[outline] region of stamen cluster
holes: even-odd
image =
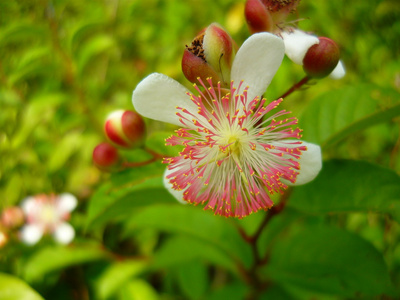
[[[268,118],[267,114],[281,103],[282,98],[268,103],[265,98],[256,97],[252,100],[247,97],[248,87],[242,89],[243,81],[236,87],[232,81],[229,90],[224,89],[219,85],[213,88],[211,78],[207,79],[209,87],[199,79],[203,91],[195,84],[198,96],[188,93],[189,98],[198,108],[197,112],[189,111],[182,107],[177,107],[177,114],[184,127],[176,131],[176,135],[169,137],[166,141],[168,145],[183,145],[184,148],[177,157],[163,159],[164,163],[168,163],[170,172],[167,178],[177,191],[183,191],[183,199],[189,203],[200,204],[205,204],[205,209],[211,209],[218,215],[241,218],[261,209],[269,209],[273,204],[269,195],[277,192],[281,192],[288,187],[280,179],[284,179],[294,183],[300,167],[298,161],[302,151],[306,150],[306,146],[301,146],[301,142],[294,140],[301,137],[299,128],[292,129],[292,125],[297,125],[297,119],[293,117],[277,120],[277,118],[291,113],[282,109]]]

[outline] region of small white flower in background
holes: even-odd
[[[29,245],[35,244],[41,239],[44,234],[52,234],[56,241],[62,244],[67,244],[71,242],[75,235],[74,229],[70,224],[66,222],[70,217],[70,213],[77,205],[77,201],[76,197],[69,193],[65,193],[60,195],[48,195],[42,194],[29,197],[23,200],[21,207],[25,215],[26,223],[21,229],[20,236],[22,241]]]

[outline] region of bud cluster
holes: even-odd
[[[237,48],[237,46],[231,37],[220,25],[213,23],[201,32],[184,51],[182,59],[182,72],[189,81],[194,83],[198,82],[198,78],[206,82],[207,78],[212,78],[212,82],[216,86],[219,81],[224,87],[228,87],[230,82],[230,72]]]
[[[118,110],[109,114],[104,124],[104,131],[108,142],[101,143],[94,148],[93,155],[93,161],[95,166],[101,170],[107,172],[117,171],[121,168],[121,164],[123,160],[119,152],[118,148],[125,149],[133,149],[142,146],[145,139],[145,134],[146,130],[143,118],[136,112],[128,110]]]
[[[288,57],[298,64],[302,64],[305,72],[310,78],[322,78],[331,74],[333,78],[338,79],[344,76],[344,70],[340,61],[339,62],[340,54],[339,48],[334,41],[325,37],[315,37],[290,26],[285,23],[289,15],[295,11],[300,1],[298,0],[247,0],[245,6],[245,16],[250,32],[253,33],[268,31],[281,36],[286,44]],[[332,73],[337,66],[339,70],[334,74]],[[297,58],[301,55],[301,59]]]

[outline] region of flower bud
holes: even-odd
[[[276,33],[281,31],[282,24],[285,22],[289,15],[291,13],[296,10],[299,0],[247,0],[245,7],[245,15],[249,28],[252,33],[267,31]]]
[[[275,29],[279,29],[280,24],[284,23],[290,14],[295,11],[300,1],[301,0],[262,0],[266,8],[269,12],[272,18],[273,22],[273,24],[279,26]]]
[[[212,77],[212,83],[216,85],[218,81],[224,86],[229,86],[230,82],[230,76],[231,68],[236,51],[236,45],[230,36],[222,27],[215,23],[213,23],[197,36],[192,42],[190,46],[185,49],[182,60],[182,70],[186,78],[193,83],[197,83],[197,78],[200,77],[204,82],[208,77]]]
[[[318,78],[322,78],[330,74],[335,68],[338,64],[340,56],[340,51],[336,43],[332,40],[328,38],[324,37],[319,37],[319,43],[314,45],[309,48],[303,60],[303,68],[306,74],[311,77]]]
[[[245,16],[249,29],[252,34],[259,32],[263,32],[265,31],[272,32],[273,26],[273,22],[272,18],[265,5],[259,0],[247,0],[245,6]]]
[[[0,249],[2,248],[8,243],[9,239],[8,235],[3,231],[4,230],[0,228]]]
[[[96,167],[103,171],[109,172],[114,171],[118,169],[121,161],[118,151],[115,147],[107,143],[101,143],[94,148],[93,155],[93,161]]]
[[[145,124],[141,116],[137,113],[133,111],[125,110],[119,110],[111,113],[107,118],[105,124],[105,133],[109,141],[118,146],[126,148],[131,148],[139,146],[143,143],[145,135]]]
[[[10,229],[18,227],[22,225],[24,221],[24,215],[22,209],[16,206],[12,206],[14,207],[9,207],[4,210],[1,215],[1,222],[3,226]]]

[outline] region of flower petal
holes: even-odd
[[[62,223],[58,224],[53,233],[54,239],[58,242],[62,244],[66,244],[70,243],[73,239],[75,235],[75,233],[74,229],[70,224],[66,223]]]
[[[334,70],[333,70],[329,76],[333,79],[341,79],[346,73],[344,66],[342,62],[343,61],[339,61],[337,65]]]
[[[243,43],[237,53],[232,66],[231,75],[231,80],[233,80],[236,86],[243,80],[244,81],[243,88],[249,85],[248,99],[252,99],[257,96],[262,96],[266,90],[282,62],[284,55],[284,44],[280,38],[270,33],[263,32],[252,35]]]
[[[190,97],[186,94],[188,91],[183,85],[171,78],[163,74],[157,73],[152,73],[140,82],[133,92],[132,99],[133,105],[137,112],[148,118],[173,124],[180,126],[182,125],[179,120],[179,118],[176,114],[177,110],[176,107],[183,107],[191,111],[197,112],[197,107],[191,102]]]
[[[177,170],[176,169],[172,170],[170,170],[167,168],[164,173],[163,178],[163,182],[165,187],[172,196],[181,203],[183,204],[187,204],[187,202],[183,200],[183,190],[181,191],[174,190],[166,177],[173,172]]]
[[[29,215],[32,210],[34,210],[35,204],[35,198],[31,196],[29,196],[22,200],[21,204],[20,206],[25,215]]]
[[[285,45],[285,52],[288,57],[296,64],[303,65],[303,60],[309,48],[315,44],[319,44],[319,39],[315,36],[306,33],[300,30],[294,29],[289,30],[291,31],[284,31],[280,33],[282,37]]]
[[[28,245],[32,245],[36,244],[42,237],[44,232],[44,228],[36,224],[29,224],[31,225],[26,225],[21,229],[20,233],[20,237],[23,242]]]
[[[322,167],[322,158],[321,149],[318,145],[302,141],[302,146],[306,146],[307,150],[302,152],[299,160],[300,168],[299,173],[294,184],[286,180],[284,183],[291,186],[302,185],[307,183],[313,180],[317,176],[320,171]]]
[[[60,213],[66,213],[70,212],[76,208],[78,202],[76,197],[73,195],[69,193],[64,193],[58,196],[58,208]]]

